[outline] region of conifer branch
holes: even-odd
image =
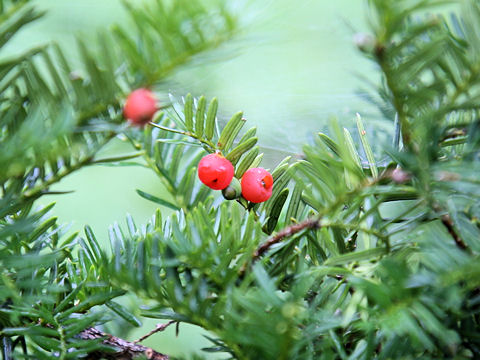
[[[96,340],[103,339],[102,344],[113,348],[111,351],[107,350],[98,350],[88,355],[89,360],[103,359],[112,360],[126,360],[135,359],[144,356],[149,360],[168,360],[169,356],[158,352],[148,347],[124,340],[109,334],[107,334],[94,328],[88,328],[80,333],[79,337],[84,340]]]
[[[168,127],[152,122],[148,123],[154,127],[158,128],[162,130],[186,136],[196,140],[205,147],[207,151],[211,153],[215,152],[216,147],[215,146],[212,142],[205,139],[192,132],[188,131],[185,131],[173,128]]]
[[[173,324],[177,322],[173,320],[170,321],[164,324],[157,324],[157,326],[152,330],[148,333],[142,336],[138,339],[132,342],[135,343],[135,344],[143,341],[154,334],[158,332],[162,332],[163,331],[168,327]]]
[[[41,196],[47,191],[49,187],[56,183],[57,183],[67,176],[80,169],[84,167],[93,163],[95,154],[99,152],[111,139],[115,137],[116,133],[112,132],[107,135],[107,136],[99,145],[86,156],[73,165],[58,173],[54,174],[51,178],[32,189],[25,191],[20,197],[17,202],[17,206],[20,206],[24,203],[30,201],[35,200]]]
[[[432,208],[437,214],[441,214],[439,217],[443,225],[455,242],[456,246],[461,249],[464,250],[468,249],[468,247],[460,236],[455,228],[454,223],[451,217],[448,213],[445,213],[439,204],[433,204]]]
[[[464,241],[462,239],[457,232],[454,227],[454,225],[450,215],[446,214],[440,217],[442,223],[455,242],[455,243],[460,249],[465,250],[468,248]]]
[[[411,142],[411,137],[410,130],[408,126],[408,120],[406,112],[405,114],[404,104],[401,100],[400,92],[397,88],[396,83],[392,77],[391,70],[387,61],[385,53],[386,49],[383,45],[377,45],[376,54],[376,58],[379,65],[385,77],[386,83],[392,95],[392,103],[398,115],[398,120],[400,124],[401,131],[402,141],[405,146],[409,147]]]
[[[274,245],[280,242],[284,239],[288,237],[292,236],[305,229],[317,229],[321,227],[320,219],[308,219],[300,223],[291,225],[285,228],[269,239],[257,248],[257,249],[253,254],[252,259],[253,263]]]
[[[280,242],[286,238],[296,234],[306,229],[317,229],[321,227],[320,219],[308,219],[300,223],[291,225],[278,232],[277,234],[271,237],[257,248],[252,255],[252,259],[251,264],[255,262],[266,252],[274,245]],[[243,277],[245,273],[247,268],[246,263],[241,269],[239,275],[241,277]]]

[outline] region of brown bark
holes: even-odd
[[[131,360],[143,355],[150,360],[167,360],[169,359],[168,355],[157,352],[151,348],[121,339],[109,334],[104,333],[94,328],[88,328],[79,334],[80,339],[89,340],[103,339],[102,344],[112,347],[112,351],[99,351],[89,354],[88,360],[106,359],[109,360]]]
[[[252,255],[252,264],[257,261],[260,257],[274,245],[280,242],[284,239],[293,235],[305,229],[316,229],[321,228],[320,219],[308,219],[300,223],[291,225],[281,230],[277,234],[270,238],[258,247]],[[241,268],[239,274],[240,278],[244,276],[247,269],[247,264]]]
[[[441,219],[442,223],[445,227],[454,240],[456,244],[459,248],[463,250],[467,249],[467,245],[465,243],[458,234],[455,229],[454,226],[453,222],[451,218],[448,214],[446,214],[441,216]]]
[[[257,260],[261,256],[272,246],[277,243],[283,240],[284,238],[289,237],[305,229],[320,228],[320,219],[308,219],[298,224],[291,225],[285,228],[280,231],[274,236],[270,238],[265,242],[257,248],[253,255],[253,261]]]

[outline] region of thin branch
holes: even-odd
[[[321,227],[320,218],[314,219],[308,219],[300,223],[291,225],[285,228],[259,246],[252,255],[252,264],[256,261],[267,251],[274,245],[280,242],[287,237],[289,237],[305,229],[316,229]],[[240,278],[244,276],[247,268],[246,263],[241,269],[239,273]]]
[[[89,328],[79,333],[79,338],[86,340],[94,340],[103,339],[102,343],[112,348],[110,351],[106,351],[102,350],[90,353],[87,359],[92,360],[102,359],[113,360],[132,360],[138,358],[136,357],[144,356],[149,360],[168,360],[169,356],[155,351],[151,348],[121,339],[109,334],[104,333],[94,328]]]
[[[468,247],[460,236],[457,232],[454,225],[453,221],[451,217],[448,213],[445,213],[439,204],[433,204],[432,206],[433,210],[439,214],[439,217],[442,223],[455,242],[455,243],[460,249],[464,250],[468,249]]]
[[[187,131],[185,131],[169,127],[164,126],[153,122],[149,122],[150,125],[159,129],[170,132],[183,135],[189,137],[198,141],[199,143],[208,147],[207,151],[212,152],[216,151],[216,146],[210,141],[198,136],[197,134]]]
[[[452,221],[451,217],[447,214],[440,216],[442,223],[445,227],[454,240],[456,244],[459,248],[463,250],[467,249],[467,245],[465,243],[458,234],[454,227],[453,221]]]
[[[300,223],[288,226],[269,239],[257,248],[257,250],[253,253],[252,260],[255,261],[267,251],[274,245],[282,241],[284,238],[289,237],[305,229],[317,229],[321,227],[320,219],[308,219]]]
[[[27,202],[35,200],[41,196],[47,191],[49,187],[59,182],[64,178],[74,172],[84,167],[90,165],[94,161],[94,157],[109,141],[115,137],[116,133],[112,132],[107,135],[107,136],[101,143],[86,156],[85,157],[69,167],[66,168],[62,171],[53,175],[51,178],[35,187],[24,192],[19,198],[14,206],[11,206],[15,209],[18,208]]]
[[[252,264],[256,261],[267,251],[274,245],[282,241],[284,238],[289,237],[305,229],[318,229],[322,227],[321,218],[334,211],[339,206],[347,201],[349,197],[357,194],[366,188],[373,186],[387,177],[385,173],[376,178],[368,180],[363,183],[342,196],[338,197],[335,202],[318,214],[319,215],[315,218],[308,219],[300,223],[291,225],[278,232],[278,233],[259,246],[252,255]],[[240,279],[244,276],[247,269],[247,264],[243,264],[245,265],[240,269],[239,274]],[[389,247],[388,242],[386,247]],[[385,237],[383,237],[384,241]]]
[[[157,324],[155,329],[151,330],[150,332],[145,335],[134,341],[132,342],[135,344],[143,341],[154,334],[158,332],[162,332],[163,331],[169,326],[177,322],[173,320],[170,321],[164,324]]]

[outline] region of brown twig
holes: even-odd
[[[444,226],[448,232],[455,242],[455,244],[461,249],[465,251],[468,247],[460,236],[457,232],[454,226],[453,220],[449,214],[444,212],[440,205],[438,203],[434,203],[432,207],[434,211],[438,214],[441,221]]]
[[[291,225],[283,229],[259,246],[252,255],[252,264],[256,261],[267,251],[274,245],[282,241],[284,238],[289,237],[305,229],[321,228],[320,219],[308,219],[300,223]],[[239,274],[242,278],[245,273],[246,269],[246,265],[244,265]]]
[[[94,328],[89,328],[79,333],[79,338],[86,340],[92,340],[103,339],[102,343],[112,348],[111,352],[102,350],[90,353],[87,359],[92,360],[100,359],[115,360],[132,360],[138,358],[136,357],[144,356],[149,360],[167,360],[169,359],[168,355],[157,352],[151,348],[121,339],[98,330]]]
[[[291,225],[285,228],[269,239],[257,248],[252,257],[252,260],[255,261],[267,251],[273,245],[278,243],[284,239],[284,238],[289,237],[305,229],[320,228],[320,219],[308,219],[298,224]]]
[[[451,217],[447,214],[445,214],[440,217],[443,224],[447,230],[454,240],[456,244],[459,248],[463,250],[467,249],[467,245],[465,243],[458,234],[454,227],[453,221],[452,221]]]
[[[155,328],[148,333],[144,335],[138,339],[132,342],[135,344],[141,342],[154,334],[158,332],[162,332],[163,331],[169,326],[172,324],[176,323],[176,321],[172,320],[164,324],[157,324]]]

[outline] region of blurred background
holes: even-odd
[[[356,112],[361,112],[369,130],[383,134],[383,138],[369,133],[373,144],[386,140],[391,127],[390,122],[380,121],[373,108],[356,93],[366,85],[356,75],[361,74],[376,82],[378,75],[372,65],[356,49],[352,41],[354,33],[367,30],[367,12],[366,1],[341,0],[333,1],[305,0],[271,0],[267,1],[232,2],[246,26],[237,38],[218,49],[195,59],[192,63],[180,69],[164,84],[165,90],[179,98],[189,92],[195,96],[218,97],[220,116],[225,118],[242,109],[248,122],[247,127],[257,126],[260,143],[267,156],[263,167],[274,167],[276,162],[290,153],[300,153],[302,144],[311,141],[317,131],[328,131],[329,118],[337,117],[345,127],[353,128],[353,119]],[[134,190],[141,189],[161,198],[162,190],[154,174],[141,167],[118,167],[96,166],[78,172],[56,185],[55,190],[76,190],[72,194],[41,198],[39,205],[56,202],[55,212],[61,222],[70,224],[70,231],[81,230],[85,224],[91,225],[99,239],[108,245],[108,226],[117,221],[123,226],[126,213],[130,213],[138,224],[144,224],[150,218],[157,206],[138,196]],[[93,39],[97,30],[106,28],[113,23],[128,20],[119,0],[38,0],[37,5],[48,13],[13,39],[0,55],[4,57],[31,46],[56,41],[69,51],[71,60],[76,58],[75,35]],[[172,355],[187,355],[210,344],[196,328],[180,325],[180,336],[176,339],[173,328],[148,340],[144,343]],[[147,320],[142,329],[136,329],[127,336],[134,339],[154,328],[156,322]],[[132,150],[117,140],[106,152],[127,153]],[[125,303],[134,305],[135,299],[127,298]]]

